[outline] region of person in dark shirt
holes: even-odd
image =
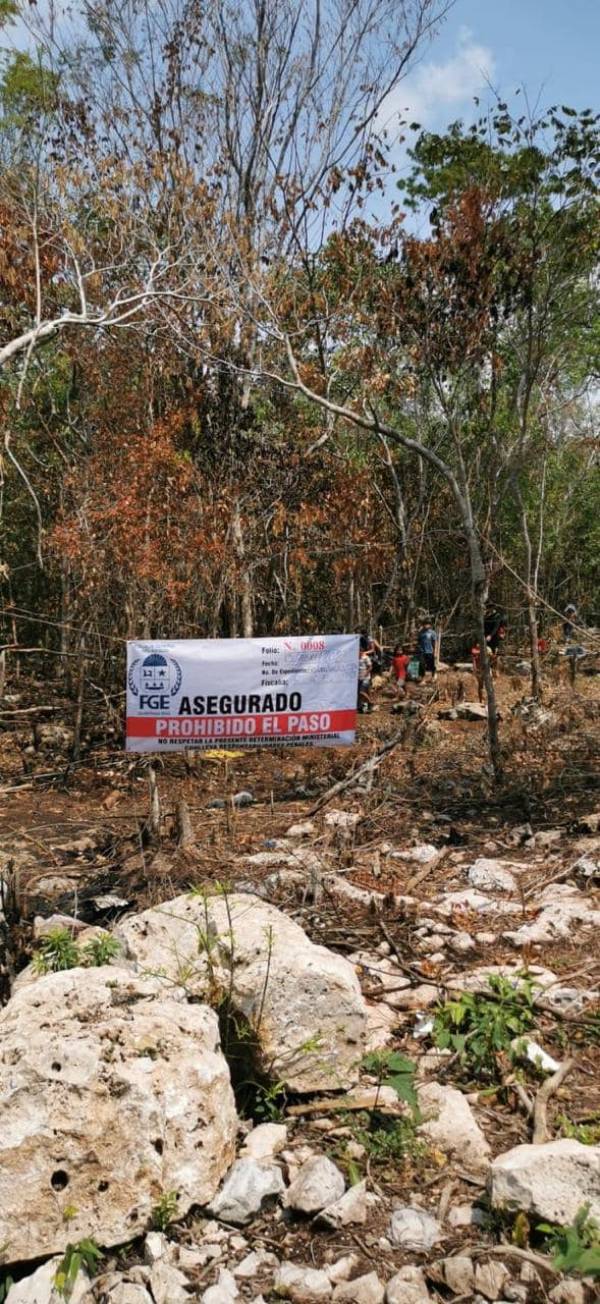
[[[577,609],[573,603],[568,603],[564,610],[563,634],[566,642],[572,638],[578,618],[578,614]]]
[[[425,673],[429,673],[433,680],[436,676],[436,656],[437,634],[431,621],[427,619],[422,626],[419,632],[418,639],[418,646]]]
[[[383,654],[381,644],[375,639],[364,629],[360,631],[360,651],[367,653],[371,660],[372,670],[373,674],[380,674],[382,669]]]
[[[488,646],[493,669],[497,671],[499,653],[502,643],[506,636],[507,630],[507,618],[494,604],[488,604],[484,624],[486,642]]]

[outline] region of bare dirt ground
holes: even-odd
[[[546,715],[533,721],[517,709],[526,696],[528,682],[501,675],[498,682],[507,778],[502,788],[493,787],[482,723],[437,720],[437,711],[448,704],[454,674],[439,680],[440,701],[431,701],[430,687],[413,691],[424,707],[402,741],[373,773],[370,790],[352,785],[329,799],[330,786],[347,778],[398,732],[401,723],[382,689],[375,714],[360,719],[357,747],[337,752],[304,749],[171,758],[157,770],[161,807],[161,845],[149,845],[143,831],[148,812],[148,759],[126,755],[116,741],[107,746],[99,721],[89,720],[81,760],[71,766],[59,741],[33,744],[32,716],[5,716],[0,737],[0,861],[16,878],[21,918],[8,968],[19,968],[30,958],[33,916],[62,910],[103,926],[198,884],[225,883],[237,890],[263,890],[269,880],[269,899],[295,917],[313,939],[347,955],[387,948],[413,986],[433,983],[442,994],[454,988],[458,975],[492,965],[545,966],[562,986],[600,990],[600,950],[597,930],[577,926],[561,940],[517,948],[503,935],[537,919],[542,891],[552,883],[568,882],[580,857],[600,857],[600,832],[587,817],[600,810],[600,677],[579,678],[574,689],[558,677],[546,687]],[[404,1262],[424,1261],[384,1243],[390,1201],[415,1197],[434,1214],[475,1199],[486,1212],[484,1187],[433,1148],[386,1159],[367,1156],[365,1173],[381,1199],[364,1228],[327,1233],[270,1214],[252,1224],[250,1242],[297,1261],[318,1264],[352,1248],[363,1270],[390,1276]],[[540,1011],[534,1036],[559,1061],[573,1057],[575,1065],[549,1106],[551,1135],[564,1135],[566,1124],[600,1129],[600,1005],[592,1003],[584,1012],[569,1016]],[[427,954],[420,921],[442,896],[467,889],[466,871],[480,856],[523,866],[510,923],[501,902],[482,918],[468,902],[451,907],[446,922],[474,943],[465,953]],[[514,1086],[514,1071],[499,1057],[497,1084],[471,1082],[453,1056],[428,1076],[467,1091],[494,1154],[531,1139],[531,1121]],[[507,1241],[507,1263],[517,1271],[514,1250],[536,1253],[535,1228],[515,1243],[490,1213],[481,1225],[446,1229],[442,1254],[467,1253]],[[295,1101],[280,1101],[277,1107],[289,1123],[292,1145],[314,1144],[344,1164],[352,1122],[329,1120],[330,1131],[308,1114],[288,1113]],[[315,854],[321,884],[314,895],[315,875],[278,875],[277,845],[291,825],[310,820],[315,830],[301,843]],[[432,1043],[415,1037],[415,1010],[398,1010],[389,1044],[418,1063]],[[194,843],[177,848],[177,808],[183,800],[190,813]],[[343,837],[324,818],[333,809],[357,815],[355,830]],[[17,685],[12,710],[31,706],[39,693],[34,682]],[[429,865],[397,854],[428,843],[439,853]],[[543,1273],[526,1298],[546,1300],[554,1278]],[[376,973],[359,971],[368,1000],[381,998]],[[70,725],[74,707],[60,701],[52,720]],[[230,799],[242,790],[252,794],[252,804],[239,808]],[[193,1218],[176,1231],[182,1241],[195,1235]],[[584,889],[591,904],[598,895],[593,875]],[[465,677],[467,698],[476,698],[473,681]],[[332,888],[333,879],[348,886],[345,897]],[[540,1082],[522,1080],[533,1097]],[[452,1297],[442,1286],[439,1299]]]

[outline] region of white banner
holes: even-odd
[[[127,716],[126,747],[129,752],[149,752],[188,748],[248,747],[281,745],[344,746],[355,742],[359,640],[356,634],[281,638],[214,640],[132,641],[127,644]]]

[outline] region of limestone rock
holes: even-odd
[[[164,1258],[154,1264],[150,1271],[150,1277],[149,1281],[151,1294],[155,1304],[189,1304],[189,1295],[186,1288],[188,1283],[184,1274]]]
[[[367,1030],[365,1046],[365,1051],[369,1053],[383,1048],[389,1045],[393,1037],[394,1030],[398,1023],[398,1017],[390,1006],[382,1002],[377,1004],[367,1003]]]
[[[440,1260],[433,1265],[429,1275],[436,1281],[442,1282],[453,1294],[463,1296],[467,1298],[472,1296],[474,1292],[475,1272],[473,1261],[466,1255],[454,1255],[453,1256]]]
[[[552,1289],[548,1297],[552,1304],[585,1304],[586,1300],[586,1293],[584,1285],[580,1282],[570,1280],[561,1282]]]
[[[167,1238],[165,1234],[157,1231],[152,1231],[146,1236],[144,1246],[144,1262],[150,1267],[159,1260],[164,1257],[168,1257],[169,1249]]]
[[[286,837],[296,839],[301,839],[309,837],[315,833],[316,827],[312,821],[304,821],[293,825],[286,831]]]
[[[476,1173],[484,1171],[488,1168],[490,1160],[490,1147],[474,1116],[470,1106],[464,1095],[456,1089],[435,1083],[431,1083],[418,1088],[419,1106],[423,1120],[418,1131],[442,1151],[460,1160],[462,1166]]]
[[[600,1146],[589,1146],[572,1139],[562,1139],[541,1145],[520,1145],[497,1157],[492,1164],[490,1174],[491,1199],[493,1207],[523,1210],[549,1222],[565,1225],[571,1224],[582,1205],[589,1202],[591,1218],[600,1219]]]
[[[454,707],[442,709],[438,714],[438,719],[461,720],[475,722],[487,720],[487,707],[474,702],[457,703]]]
[[[273,1270],[279,1266],[278,1261],[275,1255],[263,1249],[259,1249],[249,1253],[241,1262],[234,1267],[233,1274],[236,1279],[245,1280],[249,1280],[256,1276],[258,1272],[266,1268]]]
[[[285,1147],[287,1140],[287,1128],[285,1124],[265,1123],[258,1125],[249,1132],[244,1142],[240,1157],[258,1160],[269,1158],[277,1154]]]
[[[325,1270],[332,1284],[336,1285],[343,1281],[347,1281],[358,1266],[359,1260],[356,1254],[351,1253],[329,1265],[325,1265]]]
[[[323,1155],[316,1155],[306,1160],[286,1192],[285,1205],[292,1210],[307,1214],[316,1213],[340,1200],[345,1190],[345,1182],[342,1173],[332,1161]]]
[[[321,1225],[325,1225],[333,1229],[366,1222],[368,1205],[368,1199],[366,1187],[366,1181],[361,1181],[347,1190],[339,1199],[322,1210],[317,1216],[317,1222]]]
[[[329,1277],[325,1271],[306,1266],[288,1262],[283,1262],[276,1274],[274,1281],[274,1290],[280,1295],[296,1304],[318,1304],[318,1301],[330,1300],[332,1292],[332,1286]]]
[[[333,1293],[334,1304],[383,1304],[385,1291],[383,1286],[376,1273],[372,1272],[348,1282],[341,1283],[336,1286]]]
[[[117,1273],[112,1273],[100,1278],[96,1278],[94,1284],[94,1295],[84,1296],[83,1304],[91,1304],[92,1299],[101,1298],[103,1304],[155,1304],[144,1284],[123,1277]]]
[[[472,1203],[455,1204],[451,1206],[448,1212],[446,1220],[449,1226],[454,1228],[484,1226],[486,1222],[486,1215],[483,1209]]]
[[[67,1244],[91,1235],[104,1247],[123,1242],[144,1231],[156,1203],[166,1191],[177,1191],[181,1215],[194,1203],[208,1203],[234,1155],[237,1120],[228,1067],[221,1052],[217,1017],[205,1007],[178,1002],[157,979],[138,977],[115,967],[70,970],[46,976],[15,994],[0,1015],[0,1243],[7,1242],[6,1262],[63,1252]],[[62,1214],[68,1205],[76,1211],[69,1221]]]
[[[495,896],[490,896],[474,888],[467,888],[445,894],[436,901],[436,909],[443,918],[451,918],[455,911],[471,911],[477,914],[496,913],[521,915],[521,907],[516,903],[500,900]]]
[[[418,1250],[430,1250],[441,1238],[441,1229],[437,1220],[424,1210],[411,1206],[403,1206],[393,1211],[391,1218],[389,1235],[393,1244],[407,1249]]]
[[[360,813],[332,809],[324,815],[324,825],[333,831],[334,840],[341,846],[354,842],[355,831],[362,817]]]
[[[525,924],[513,931],[503,934],[514,946],[520,947],[531,944],[551,943],[571,938],[581,928],[592,927],[597,930],[600,923],[600,910],[590,907],[589,896],[566,884],[554,884],[539,897],[539,903],[542,907],[540,914],[532,923]]]
[[[311,942],[299,925],[268,903],[255,896],[233,893],[226,902],[222,895],[205,899],[185,895],[125,921],[116,932],[128,955],[141,969],[163,970],[171,981],[177,981],[185,970],[185,992],[195,999],[220,994],[231,1000],[233,1014],[255,1026],[259,1064],[292,1091],[303,1092],[346,1087],[357,1080],[366,1034],[366,1010],[355,971],[343,957]],[[197,941],[208,931],[210,958]]]
[[[468,870],[467,878],[472,887],[486,891],[503,891],[511,894],[517,891],[517,884],[513,873],[502,862],[480,856]]]
[[[387,1283],[385,1298],[386,1304],[429,1304],[431,1297],[427,1288],[423,1272],[418,1266],[406,1265]]]
[[[400,859],[423,865],[431,863],[439,854],[439,849],[432,844],[422,843],[424,844],[418,844],[405,851],[391,852],[392,859]]]
[[[217,1283],[205,1291],[201,1297],[203,1304],[229,1304],[239,1298],[239,1293],[235,1279],[230,1271],[225,1268],[221,1268],[219,1274],[219,1278]]]
[[[6,1297],[6,1304],[58,1304],[59,1296],[54,1287],[54,1279],[61,1260],[58,1256],[43,1264],[30,1276],[11,1286]],[[78,1304],[85,1299],[91,1281],[83,1268],[77,1276],[70,1299],[70,1304]]]
[[[505,1264],[496,1260],[488,1262],[477,1262],[475,1269],[475,1289],[488,1300],[495,1301],[499,1299],[502,1294],[503,1288],[509,1279],[510,1274]]]
[[[33,936],[36,941],[57,929],[66,929],[73,935],[80,933],[87,927],[84,921],[75,919],[71,916],[58,913],[54,913],[48,917],[36,916],[33,925]]]
[[[431,984],[424,983],[403,991],[386,994],[385,1003],[394,1009],[413,1011],[420,1011],[437,1002],[441,994],[441,989]]]
[[[246,1224],[259,1212],[264,1203],[284,1194],[285,1186],[280,1168],[273,1164],[262,1163],[250,1158],[240,1158],[233,1165],[228,1174],[222,1187],[208,1209],[211,1216],[238,1226]]]

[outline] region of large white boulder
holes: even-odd
[[[295,1092],[342,1088],[356,1082],[367,1033],[367,1012],[355,970],[343,957],[311,942],[300,926],[273,906],[250,894],[181,896],[123,922],[117,933],[128,957],[142,971],[165,974],[170,983],[179,983],[189,997],[228,1007],[235,1018],[243,1017],[253,1030],[258,1067]]]
[[[545,1144],[517,1146],[493,1160],[490,1172],[491,1201],[494,1207],[529,1212],[549,1222],[565,1225],[571,1224],[582,1205],[590,1204],[590,1216],[598,1220],[600,1216],[600,1146],[589,1146],[572,1139],[562,1139]]]
[[[161,982],[112,967],[51,973],[17,993],[0,1015],[0,1238],[6,1263],[53,1254],[87,1236],[105,1247],[131,1239],[147,1226],[154,1208],[165,1194],[176,1191],[180,1215],[193,1205],[209,1203],[234,1156],[237,1118],[228,1067],[220,1048],[217,1016],[208,1008],[175,999]]]

